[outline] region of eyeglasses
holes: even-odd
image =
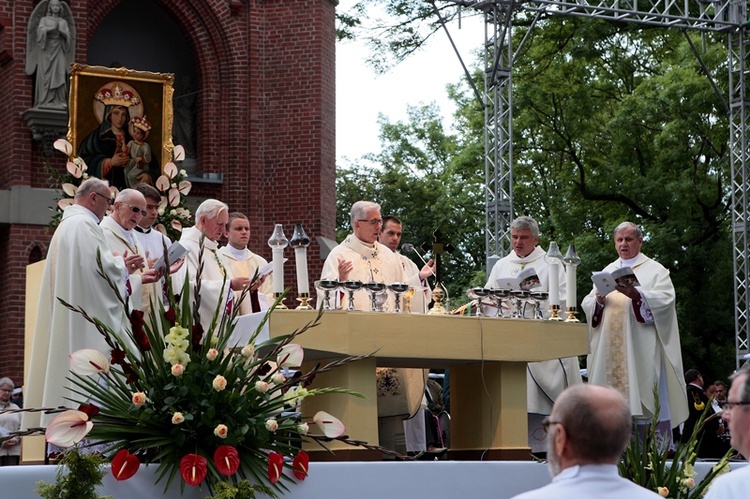
[[[729,411],[738,406],[746,406],[750,405],[750,401],[741,401],[733,402],[727,401],[721,406],[723,410]]]
[[[111,196],[104,195],[97,192],[94,192],[94,194],[101,197],[106,199],[110,207],[111,206],[114,204],[114,198],[113,200]]]
[[[383,222],[382,219],[359,219],[356,221],[365,222],[366,222],[372,225],[373,226],[382,225]]]
[[[545,433],[548,433],[548,429],[550,425],[557,424],[562,425],[562,423],[558,421],[551,420],[547,417],[545,417],[542,421],[541,426]]]
[[[128,207],[132,210],[132,212],[136,214],[136,215],[140,214],[141,215],[146,215],[146,211],[135,206],[133,206],[123,202],[122,204]]]

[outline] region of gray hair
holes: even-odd
[[[568,435],[572,450],[577,457],[596,463],[617,462],[626,448],[632,432],[632,418],[630,408],[620,393],[610,387],[587,385],[574,385],[565,390],[556,403],[556,416]],[[607,405],[598,404],[594,390],[607,390],[615,398],[612,404],[607,397]]]
[[[13,381],[8,377],[4,377],[0,378],[0,387],[7,385],[11,386],[11,390],[15,388],[15,385]]]
[[[643,239],[643,234],[641,228],[637,225],[629,221],[625,221],[618,225],[615,229],[613,234],[616,238],[617,233],[627,229],[633,229],[635,232],[638,239]]]
[[[353,229],[355,220],[365,219],[364,218],[367,212],[376,209],[379,211],[381,210],[381,206],[377,203],[369,201],[356,201],[352,206],[350,215],[351,225]]]
[[[108,181],[99,179],[95,177],[91,177],[82,182],[76,192],[75,199],[81,199],[93,192],[101,193],[100,191],[107,190],[105,191],[110,192],[109,185]]]
[[[216,199],[207,199],[199,205],[195,212],[195,217],[196,223],[204,214],[209,219],[217,218],[222,211],[229,211],[228,205]]]
[[[529,230],[534,238],[539,238],[539,229],[538,224],[534,218],[527,216],[520,216],[513,220],[510,226],[510,230]]]
[[[141,192],[135,189],[128,189],[121,190],[115,199],[115,202],[127,203],[135,197],[141,197],[145,198]]]

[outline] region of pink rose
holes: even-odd
[[[142,407],[145,403],[146,401],[146,397],[145,393],[141,392],[137,392],[132,395],[132,403],[138,408]]]
[[[228,433],[228,429],[226,425],[222,424],[218,424],[214,430],[214,434],[218,437],[224,439],[226,438]]]
[[[176,364],[172,366],[171,371],[172,375],[176,377],[181,377],[184,372],[185,367],[181,364]]]
[[[206,355],[207,359],[211,361],[215,360],[218,356],[219,351],[214,348],[210,348],[212,349],[209,349]]]
[[[180,424],[184,422],[185,420],[183,413],[179,412],[175,412],[172,417],[172,424]]]
[[[226,387],[227,383],[226,379],[222,376],[218,375],[214,378],[213,383],[213,388],[217,391],[223,391]]]
[[[270,418],[266,420],[265,425],[265,426],[268,431],[275,432],[278,428],[278,423],[275,418]]]
[[[263,381],[257,381],[255,384],[255,390],[261,393],[266,393],[269,389],[269,385],[267,382]]]

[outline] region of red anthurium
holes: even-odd
[[[207,472],[207,462],[205,458],[196,454],[186,454],[180,462],[180,472],[183,479],[187,483],[192,486],[196,486],[202,482],[206,476]]]
[[[140,462],[136,455],[132,454],[126,449],[122,449],[114,456],[116,457],[112,460],[111,471],[117,481],[126,480],[134,475],[139,470]]]
[[[284,462],[284,459],[282,454],[275,452],[270,452],[268,455],[268,476],[271,483],[273,484],[277,482],[281,475]]]
[[[238,452],[234,447],[228,445],[224,445],[217,448],[214,454],[214,463],[218,471],[222,474],[227,476],[231,476],[239,469],[240,463]]]
[[[79,411],[83,412],[88,415],[90,421],[90,419],[91,419],[100,413],[100,409],[96,406],[92,404],[81,404],[78,409]]]
[[[295,457],[293,461],[293,472],[296,478],[300,480],[304,480],[307,477],[309,468],[309,455],[304,451],[300,451]]]

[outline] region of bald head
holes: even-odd
[[[629,407],[620,393],[612,388],[595,385],[577,385],[564,391],[554,404],[550,420],[559,423],[564,429],[568,448],[565,457],[572,464],[616,464],[624,451],[630,438],[632,429],[632,419]]]

